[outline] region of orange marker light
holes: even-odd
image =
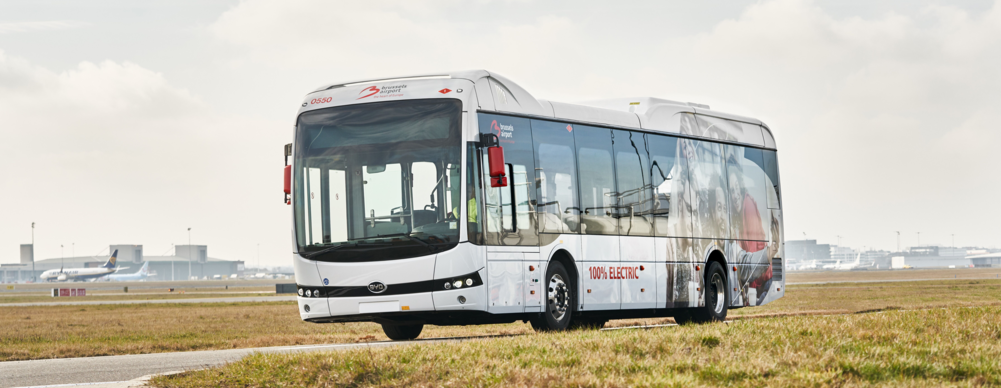
[[[401,310],[408,311],[406,310],[410,310],[409,306],[401,306]]]

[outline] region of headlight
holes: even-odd
[[[304,290],[300,288],[299,290],[298,288],[298,294],[299,296],[303,296],[304,294]]]
[[[462,280],[456,280],[453,285],[456,288],[461,288],[463,284]]]
[[[311,291],[307,290],[305,292],[305,297],[310,297],[311,295]]]
[[[471,278],[467,278],[466,281],[466,285],[468,286],[472,286],[473,284],[473,279]]]
[[[314,297],[319,297],[320,295],[319,290],[314,290],[313,293]]]
[[[445,288],[446,290],[451,288],[452,286],[450,282],[445,282],[444,286],[444,290]]]

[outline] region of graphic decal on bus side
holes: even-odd
[[[615,267],[611,266],[607,267],[603,266],[597,267],[589,267],[590,279],[608,279],[612,280],[616,279],[631,280],[639,279],[638,271],[640,271],[640,267]]]

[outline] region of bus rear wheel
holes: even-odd
[[[689,310],[691,322],[696,323],[704,323],[724,321],[727,315],[728,299],[728,289],[726,277],[726,272],[721,264],[717,262],[710,262],[704,278],[705,296],[704,307]]]
[[[546,285],[544,307],[544,311],[530,321],[535,331],[559,331],[566,330],[570,325],[573,308],[576,302],[574,291],[574,282],[563,265],[559,261],[554,261],[549,264],[546,275]]]
[[[398,325],[382,324],[383,331],[390,339],[396,341],[416,339],[422,331],[424,325],[420,324]]]

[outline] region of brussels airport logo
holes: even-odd
[[[509,125],[499,124],[497,120],[493,120],[490,127],[491,131],[496,131],[498,138],[502,140],[507,138],[511,142],[513,142],[513,133],[514,129],[513,125]]]
[[[377,86],[370,86],[361,90],[359,93],[360,96],[356,100],[372,97],[374,99],[393,97],[403,97],[403,91],[408,85],[402,84],[400,85],[392,85],[379,87]]]
[[[371,86],[362,90],[359,94],[365,94],[357,98],[358,99],[367,98],[365,97],[370,97],[380,92],[380,89],[376,86]]]

